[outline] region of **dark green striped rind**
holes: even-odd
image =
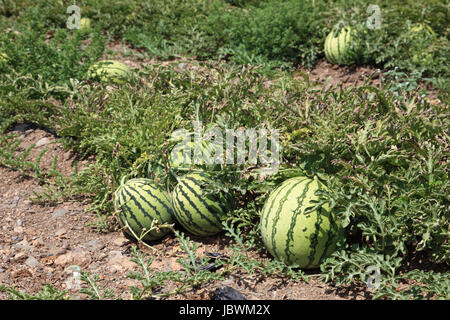
[[[222,230],[220,218],[227,212],[227,205],[220,202],[217,198],[210,194],[206,196],[203,190],[205,185],[211,181],[210,177],[205,173],[196,172],[187,175],[181,178],[173,192],[172,199],[172,205],[174,209],[174,214],[177,221],[189,232],[198,236],[210,236],[218,233]]]
[[[319,180],[302,177],[296,177],[287,180],[274,190],[269,196],[263,208],[261,215],[261,233],[264,244],[270,253],[275,257],[284,261],[289,265],[297,265],[301,268],[309,269],[318,267],[323,259],[332,253],[340,236],[340,227],[328,206],[324,205],[317,211],[305,213],[305,209],[313,205],[312,200],[317,200],[316,190],[326,188]]]
[[[353,30],[349,27],[340,29],[336,37],[333,30],[328,34],[325,40],[324,49],[326,58],[330,63],[337,64],[345,64],[349,62],[349,54],[348,56],[349,48],[352,40],[352,36]]]
[[[137,178],[128,181],[117,189],[115,193],[115,207],[120,210],[119,217],[120,224],[125,227],[127,222],[129,226],[138,237],[151,228],[153,219],[157,220],[159,224],[170,223],[174,223],[174,216],[169,195],[165,191],[155,184],[152,180],[143,178]],[[170,230],[162,227],[159,231],[153,230],[145,235],[143,239],[145,241],[157,240],[167,234]],[[129,230],[125,229],[128,234],[133,235]]]

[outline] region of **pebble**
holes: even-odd
[[[64,248],[52,248],[47,252],[46,256],[48,257],[51,256],[55,256],[60,255],[66,253],[66,249]]]
[[[23,240],[19,242],[12,245],[12,248],[17,249],[24,249],[28,250],[32,249],[32,245],[31,247],[28,242],[25,240]]]
[[[109,254],[110,257],[108,262],[109,266],[108,266],[110,271],[112,272],[130,270],[132,269],[137,265],[128,258],[122,255],[123,254],[119,251],[110,251]]]
[[[27,199],[23,201],[24,205],[28,208],[32,205],[32,201]]]
[[[0,268],[0,273],[3,273],[5,270],[6,269]]]
[[[37,259],[32,256],[29,256],[27,260],[25,262],[26,265],[32,268],[36,267],[36,266],[40,265],[40,263]]]
[[[87,246],[89,251],[98,251],[104,248],[105,246],[104,244],[99,241],[99,239],[91,239],[87,244]]]
[[[36,148],[39,147],[46,145],[50,143],[50,140],[48,138],[45,137],[41,138],[41,139],[37,141],[35,146]]]
[[[121,237],[113,240],[113,244],[117,246],[123,246],[125,244],[129,242],[129,240],[124,237]]]
[[[70,211],[66,208],[62,208],[58,209],[55,209],[52,214],[51,213],[52,218],[58,218],[63,216],[69,212]]]
[[[19,261],[25,259],[26,255],[27,256],[25,252],[21,252],[17,253],[15,256],[14,254],[13,260],[15,261]]]
[[[28,128],[30,128],[31,125],[26,123],[21,123],[23,124],[18,124],[14,126],[13,131],[26,132]]]
[[[42,239],[37,239],[33,240],[33,241],[31,245],[34,247],[38,247],[43,245],[44,243]]]
[[[12,207],[17,206],[18,202],[19,202],[20,198],[19,196],[15,196],[11,201],[10,203],[10,207]]]
[[[59,237],[60,236],[64,235],[67,231],[68,230],[64,228],[60,228],[62,229],[58,229],[55,233],[55,236]]]
[[[228,286],[224,286],[224,287],[217,288],[214,292],[212,296],[212,300],[247,300],[242,294],[242,293],[237,290],[233,288]]]
[[[89,258],[86,254],[86,252],[74,252],[72,251],[65,254],[59,256],[54,262],[55,265],[59,265],[64,266],[69,264],[82,266],[86,264],[91,260]]]
[[[16,233],[22,233],[24,231],[23,227],[19,226],[16,227],[12,230]]]

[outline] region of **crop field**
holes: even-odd
[[[449,180],[450,134],[449,90],[450,86],[449,2],[445,0],[409,1],[305,0],[0,0],[0,300],[117,300],[210,300],[237,299],[260,300],[450,300],[450,184]]]

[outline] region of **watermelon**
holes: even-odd
[[[152,180],[144,178],[136,178],[128,181],[117,189],[115,193],[115,204],[116,208],[119,212],[119,223],[124,227],[129,226],[133,232],[125,228],[126,232],[131,235],[134,231],[134,234],[139,237],[151,228],[154,218],[160,224],[174,223],[174,217],[170,199],[168,193],[154,183]],[[147,233],[142,239],[145,241],[150,241],[160,239],[171,230],[167,228],[159,228],[159,230],[153,230]]]
[[[92,21],[88,18],[81,18],[80,21],[80,30],[90,30],[91,22]]]
[[[221,217],[226,213],[229,208],[229,202],[220,200],[217,194],[206,194],[205,189],[213,180],[206,172],[194,172],[184,176],[180,179],[173,192],[172,199],[172,204],[174,211],[175,218],[184,229],[193,234],[199,236],[209,236],[217,234],[222,230],[221,223]]]
[[[309,269],[318,267],[323,259],[328,256],[334,251],[341,234],[340,225],[327,205],[321,206],[319,210],[305,213],[305,209],[314,205],[313,200],[317,200],[316,191],[326,188],[319,180],[306,177],[295,177],[287,180],[271,192],[263,207],[260,220],[262,240],[271,255],[289,265],[297,265],[301,268]]]
[[[8,59],[8,55],[5,53],[0,52],[0,63],[3,63],[7,61]]]
[[[329,33],[325,40],[324,49],[326,58],[330,63],[335,64],[347,64],[351,62],[350,50],[354,36],[354,33],[350,27],[341,28],[336,35],[334,29]]]
[[[410,35],[412,38],[416,38],[422,35],[430,36],[435,34],[431,27],[428,25],[423,23],[419,23],[412,26],[412,27],[409,31]]]
[[[427,40],[431,40],[430,37],[434,37],[435,33],[429,25],[423,23],[419,23],[412,26],[408,33],[408,37],[409,41],[413,44],[413,48],[414,48],[414,44],[419,44],[422,46]],[[419,66],[425,65],[429,65],[433,63],[433,58],[434,56],[431,48],[432,48],[431,44],[424,50],[420,47],[415,50],[413,49],[411,51],[417,51],[413,55],[411,61],[415,64]]]
[[[195,152],[195,146],[194,142],[190,142],[185,145],[181,143],[174,146],[169,156],[169,164],[172,169],[187,169],[193,166],[198,165],[205,165],[214,164],[214,159],[212,158],[214,154],[214,149],[213,145],[202,139],[201,147],[201,151],[197,158]],[[190,159],[188,156],[185,149],[190,150]],[[206,162],[210,161],[211,163]],[[207,161],[204,160],[207,159]]]
[[[92,78],[101,79],[99,80],[106,83],[108,82],[112,82],[117,84],[121,84],[125,82],[126,78],[130,76],[131,72],[129,68],[124,64],[120,62],[111,60],[104,60],[93,64],[88,71],[88,78]]]

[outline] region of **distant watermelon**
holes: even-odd
[[[419,23],[414,25],[413,25],[409,31],[409,32],[412,37],[416,37],[422,35],[426,35],[428,36],[435,35],[435,33],[429,25],[423,23]]]
[[[8,55],[5,53],[0,52],[0,63],[3,63],[7,61],[8,59]]]
[[[423,46],[425,42],[435,36],[435,33],[429,25],[423,23],[419,23],[412,26],[408,33],[408,38],[413,45],[419,45]],[[415,50],[413,49],[410,51],[416,52],[412,56],[411,61],[418,66],[429,65],[433,64],[433,59],[434,55],[432,50],[433,46],[430,45],[428,46],[425,45],[425,49],[420,48]]]
[[[88,18],[81,18],[80,21],[80,30],[84,30],[85,31],[90,30],[91,26],[91,20]]]
[[[104,60],[93,64],[88,71],[88,77],[91,78],[98,79],[101,81],[106,83],[111,82],[118,84],[125,83],[127,78],[131,75],[131,70],[124,64],[120,62],[111,60]]]
[[[270,194],[263,208],[261,216],[261,233],[264,244],[270,253],[275,257],[285,262],[289,265],[297,264],[301,268],[309,269],[318,267],[323,259],[333,252],[340,234],[340,228],[328,206],[324,205],[319,210],[305,214],[305,209],[314,205],[312,200],[317,200],[316,190],[326,188],[319,180],[305,177],[295,177],[285,181]]]
[[[175,217],[178,222],[189,232],[198,236],[210,236],[218,233],[222,230],[220,218],[226,213],[229,207],[229,202],[225,203],[219,199],[215,194],[205,195],[205,186],[212,182],[210,176],[203,172],[195,172],[182,177],[179,181],[173,192],[172,201]]]
[[[200,146],[199,155],[196,159],[195,148],[196,148],[194,142],[187,143],[187,146],[181,143],[174,146],[169,156],[169,163],[171,167],[175,169],[182,168],[188,168],[197,164],[200,165],[206,164],[205,158],[212,162],[214,160],[210,158],[214,155],[214,150],[212,145],[207,142],[203,140]],[[186,151],[190,150],[190,158]]]
[[[354,33],[350,27],[343,27],[335,36],[335,30],[332,30],[328,35],[325,40],[324,49],[326,58],[330,63],[337,64],[347,64],[351,62],[350,49],[351,45],[354,40]]]
[[[121,226],[126,227],[126,221],[135,234],[139,237],[147,230],[151,227],[154,218],[160,223],[174,223],[174,217],[170,199],[168,194],[151,180],[143,178],[136,178],[128,181],[117,189],[115,193],[115,205],[117,210],[120,210],[119,219]],[[157,240],[167,234],[170,230],[166,228],[162,228],[158,231],[154,230],[148,233],[143,239],[145,241]],[[132,234],[129,230],[125,229],[130,235]]]

